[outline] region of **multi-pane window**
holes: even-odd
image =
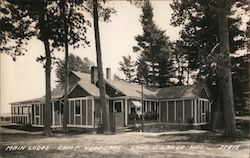
[[[117,102],[113,103],[115,104],[115,111],[118,112],[122,112],[122,102]]]
[[[75,114],[80,114],[81,113],[80,110],[80,100],[76,100],[75,103]]]
[[[35,115],[39,115],[39,105],[36,104],[35,107]]]
[[[131,107],[131,113],[136,113],[136,111],[135,107]]]

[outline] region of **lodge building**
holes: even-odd
[[[111,122],[115,122],[115,128],[121,128],[126,127],[134,123],[135,118],[133,116],[139,115],[149,116],[149,114],[156,114],[155,122],[165,123],[171,125],[186,125],[191,124],[194,126],[208,125],[211,118],[211,96],[207,87],[203,84],[179,86],[175,86],[163,88],[155,88],[143,86],[143,105],[142,102],[142,86],[134,83],[129,83],[111,79],[111,70],[107,67],[105,80],[106,88],[106,97],[110,116]],[[91,128],[98,128],[102,122],[102,111],[100,105],[100,94],[98,86],[97,69],[96,67],[91,67],[91,74],[87,74],[73,71],[70,71],[69,80],[69,84],[70,90],[68,95],[69,109],[69,122],[68,127]],[[45,99],[44,95],[43,97],[34,99],[11,103],[12,124],[31,124],[32,126],[43,127],[43,119],[46,114],[44,113]],[[52,117],[51,128],[62,127],[64,90],[62,84],[52,91]]]

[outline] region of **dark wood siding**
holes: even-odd
[[[205,89],[203,89],[199,97],[202,98],[208,99],[208,97],[205,91]]]
[[[113,100],[109,100],[109,112],[112,113],[113,113]]]
[[[106,84],[106,92],[108,96],[113,97],[126,96],[124,94],[118,91],[115,90],[117,89],[112,88],[110,85]]]
[[[84,90],[78,85],[74,88],[74,90],[69,94],[69,98],[70,98],[85,97],[91,95],[89,93]]]
[[[75,84],[80,80],[74,73],[70,73],[69,76],[69,84],[70,86],[69,87],[73,86]]]

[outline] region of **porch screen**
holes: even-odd
[[[92,100],[87,100],[87,104],[88,108],[87,107],[88,111],[88,125],[92,125]]]
[[[174,119],[175,112],[174,105],[174,101],[169,101],[168,104],[168,122],[174,122],[175,118]]]
[[[186,100],[184,101],[185,111],[184,115],[185,119],[184,117],[185,123],[192,123],[190,121],[192,120],[191,111],[191,100]]]
[[[75,103],[75,125],[80,125],[81,123],[81,111],[80,104],[80,100],[76,100]]]
[[[69,110],[70,108],[69,112],[70,110],[70,115],[69,122],[70,124],[74,124],[74,101],[69,101]]]
[[[179,123],[183,123],[183,101],[182,100],[180,101],[176,101],[176,122]]]
[[[160,115],[161,117],[161,121],[167,121],[167,103],[168,102],[165,101],[161,102],[160,113],[161,111]]]
[[[82,125],[86,125],[86,100],[82,100]]]

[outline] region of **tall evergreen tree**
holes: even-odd
[[[172,64],[170,59],[172,51],[171,48],[171,43],[163,30],[159,29],[153,20],[153,9],[149,0],[146,0],[143,5],[142,8],[142,14],[140,17],[140,21],[142,25],[143,33],[142,35],[139,35],[135,37],[137,44],[138,45],[133,47],[134,52],[139,52],[141,56],[140,59],[143,59],[143,62],[146,63],[145,67],[148,67],[148,71],[145,75],[141,74],[145,79],[148,83],[150,85],[157,86],[161,86],[159,87],[165,86],[169,82],[169,78],[171,78],[172,68]],[[140,63],[141,67],[143,63]]]
[[[69,64],[69,70],[82,72],[85,73],[89,73],[90,75],[90,70],[91,66],[94,66],[94,62],[90,60],[90,59],[86,57],[82,59],[78,56],[73,54],[71,54],[68,56]],[[60,84],[64,84],[65,76],[65,59],[63,60],[59,59],[56,63],[56,68],[55,73],[56,71],[57,82]]]
[[[135,81],[139,83],[141,83],[143,80],[144,84],[149,85],[150,85],[150,81],[148,75],[149,71],[149,67],[147,61],[146,63],[145,57],[142,53],[137,60],[136,63],[137,67],[135,68],[137,68],[136,75],[136,79]]]
[[[216,95],[214,99],[217,104],[218,109],[220,109],[220,105],[223,105],[224,120],[225,128],[225,136],[231,137],[235,130],[233,99],[231,75],[231,70],[230,57],[229,55],[244,47],[245,43],[245,35],[244,31],[240,30],[241,20],[241,16],[236,16],[237,8],[244,8],[246,1],[242,0],[238,1],[234,0],[222,0],[218,1],[212,0],[205,1],[199,0],[174,0],[171,6],[174,11],[172,15],[172,24],[176,26],[183,26],[181,33],[181,37],[187,50],[188,54],[189,67],[193,70],[199,70],[198,77],[198,81],[200,82],[204,79],[212,89],[212,94],[223,94],[221,95]]]
[[[189,70],[188,65],[187,54],[185,47],[182,40],[177,40],[174,45],[174,54],[173,52],[174,59],[174,63],[175,67],[176,77],[178,80],[177,85],[183,85],[185,84],[185,80],[183,79],[187,78],[187,84],[189,84]],[[185,77],[185,72],[187,75],[187,77]]]
[[[182,26],[182,29],[180,33],[185,48],[186,48],[188,63],[189,61],[189,68],[195,71],[199,68],[199,73],[198,77],[200,81],[205,78],[207,79],[211,74],[208,73],[210,68],[211,68],[211,64],[215,64],[215,62],[219,62],[221,57],[218,53],[219,51],[218,46],[213,52],[212,50],[218,45],[219,41],[219,23],[218,16],[214,10],[213,0],[204,1],[200,0],[174,0],[171,5],[174,12],[172,15],[171,23],[175,26]],[[231,50],[230,53],[233,54],[238,50],[244,48],[245,44],[245,32],[240,29],[241,21],[241,17],[236,14],[236,8],[241,8],[245,4],[245,0],[235,1],[237,0],[231,0],[232,7],[228,17],[229,29],[229,42],[231,46]]]
[[[63,37],[65,32],[63,22],[65,18],[60,12],[61,8],[60,4],[55,1],[43,0],[21,0],[17,1],[13,0],[6,0],[4,3],[5,9],[1,10],[1,14],[3,15],[1,23],[5,26],[11,26],[11,30],[6,27],[0,27],[4,37],[1,43],[1,48],[3,48],[4,52],[12,51],[13,49],[17,52],[10,55],[14,56],[23,54],[21,49],[23,45],[27,43],[27,39],[29,39],[34,36],[43,42],[45,51],[45,56],[41,56],[36,59],[42,62],[45,60],[45,80],[46,90],[44,120],[44,131],[45,135],[49,135],[51,131],[50,124],[51,126],[51,76],[50,78],[52,63],[52,53],[54,49],[58,48],[63,46],[65,41]],[[87,43],[85,34],[86,32],[86,21],[79,6],[83,3],[78,3],[70,2],[76,4],[73,6],[78,7],[71,10],[71,19],[66,19],[69,21],[68,26],[72,28],[67,42],[71,45],[77,44],[80,39],[83,44]],[[17,42],[17,48],[8,45],[8,44],[12,45],[10,40],[13,40]],[[10,47],[3,46],[5,44]],[[8,22],[9,19],[12,22]]]
[[[129,56],[125,57],[127,56],[123,56],[123,61],[119,62],[120,67],[119,70],[122,71],[125,76],[125,81],[130,82],[128,83],[135,81],[135,64],[132,60],[132,59],[130,55]]]

